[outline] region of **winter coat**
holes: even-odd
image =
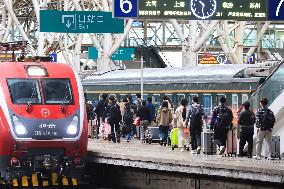
[[[155,107],[152,103],[148,102],[146,106],[150,111],[150,115],[151,121],[154,121],[156,117],[155,114]]]
[[[150,121],[151,120],[150,115],[150,110],[145,106],[141,106],[141,107],[138,111],[138,117],[140,117],[140,120],[145,120]]]
[[[170,122],[171,124],[172,118],[172,114],[170,109],[169,108],[161,107],[163,108],[159,108],[157,118],[157,122],[159,126],[169,126]]]
[[[184,123],[185,119],[183,117],[183,112],[185,107],[181,105],[181,106],[178,107],[175,112],[173,120],[173,127],[176,127],[181,128],[185,127],[185,121]]]

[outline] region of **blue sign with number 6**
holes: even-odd
[[[138,16],[138,0],[113,0],[113,8],[114,6],[113,13],[113,17],[130,18],[134,18]]]

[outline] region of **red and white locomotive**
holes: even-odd
[[[73,178],[81,171],[84,166],[87,155],[87,122],[85,104],[83,91],[80,79],[73,69],[69,66],[65,64],[37,61],[39,62],[4,62],[0,63],[0,160],[0,172],[6,179],[18,177],[36,172],[57,172]]]

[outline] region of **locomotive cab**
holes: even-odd
[[[74,178],[79,177],[84,167],[87,154],[87,125],[83,91],[80,80],[74,70],[69,66],[65,64],[46,62],[9,62],[0,64],[0,96],[1,100],[0,119],[0,131],[1,135],[0,144],[0,161],[0,167],[1,175],[8,180],[28,175],[34,175],[39,173],[54,176],[54,174],[62,175]]]

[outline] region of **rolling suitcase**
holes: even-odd
[[[158,142],[160,141],[159,132],[159,127],[155,126],[157,127],[153,126],[149,126],[147,130],[146,131],[146,142],[150,144],[153,142]]]
[[[209,155],[211,155],[216,154],[217,150],[216,144],[214,142],[214,132],[210,130],[204,130],[201,134],[201,143],[202,149],[204,154]]]
[[[110,142],[111,138],[111,127],[109,123],[108,124],[107,120],[106,118],[103,128],[103,137],[105,140],[109,140]]]
[[[271,152],[271,157],[273,158],[277,158],[281,159],[280,152],[280,136],[278,136],[274,135],[273,137],[272,135],[272,143],[271,147],[272,145]]]
[[[226,150],[226,155],[230,156],[235,155],[236,157],[237,153],[237,140],[238,142],[237,135],[237,131],[236,129],[234,130],[230,130],[227,134]]]
[[[178,148],[178,128],[173,128],[171,131],[170,135],[171,143],[172,150],[174,150],[174,148]]]

